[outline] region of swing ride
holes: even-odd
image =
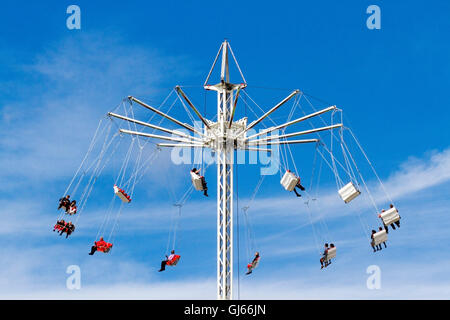
[[[162,260],[162,270],[165,265],[176,266],[181,256],[175,253],[176,232],[182,207],[194,191],[203,191],[206,197],[206,171],[211,164],[204,165],[203,150],[208,149],[214,152],[217,171],[217,299],[233,299],[234,237],[234,227],[235,173],[237,178],[237,165],[233,162],[238,151],[257,152],[273,152],[281,146],[280,185],[288,192],[295,192],[299,198],[303,194],[306,198],[305,207],[313,225],[311,207],[320,197],[312,197],[314,179],[320,180],[323,162],[329,167],[335,178],[337,193],[347,206],[363,194],[369,197],[377,215],[385,229],[367,236],[372,247],[387,241],[387,226],[400,226],[400,217],[375,170],[354,134],[343,122],[343,111],[334,105],[317,110],[304,92],[296,89],[266,112],[247,93],[248,86],[229,43],[225,40],[220,46],[203,86],[206,92],[215,92],[217,96],[217,114],[212,120],[206,118],[206,111],[202,114],[178,84],[159,107],[154,107],[132,96],[128,96],[113,112],[109,112],[107,118],[100,121],[85,157],[64,193],[74,196],[83,185],[77,208],[73,213],[76,217],[73,225],[77,225],[96,182],[112,158],[116,159],[115,153],[121,145],[126,154],[113,184],[114,192],[109,206],[104,208],[105,214],[95,239],[101,239],[95,242],[92,250],[107,253],[111,252],[119,219],[124,208],[129,206],[134,196],[135,186],[141,181],[163,148],[202,149],[201,169],[190,170],[191,186],[175,204],[178,209],[177,219],[169,236],[166,253],[172,245],[170,259]],[[388,210],[380,211],[377,205],[380,201],[374,199],[344,138],[344,132],[348,132],[375,175],[391,206]],[[302,185],[290,146],[311,144],[316,146],[311,184],[307,192]],[[249,204],[241,210],[247,226],[247,243],[254,248],[256,247],[249,221],[248,210],[263,182],[266,175],[262,174],[250,199]],[[203,124],[200,128],[179,120],[169,114],[176,101],[180,103],[193,123],[198,119]],[[282,107],[292,103],[292,108],[285,123],[278,124],[269,116]],[[248,123],[248,118],[235,119],[238,102],[245,104],[256,116],[256,120]],[[320,256],[326,267],[336,258],[337,248],[332,244]],[[136,119],[133,108],[136,104],[153,114],[147,122]],[[229,65],[230,55],[241,77],[242,83],[231,83]],[[311,129],[288,133],[284,133],[288,128],[301,123],[310,123]],[[208,84],[217,63],[220,63],[220,81],[215,84]],[[247,266],[249,275],[258,265],[260,260],[259,249],[257,255]],[[64,225],[59,222],[68,211],[61,210],[55,230],[64,230]],[[112,131],[112,124],[117,125],[114,120],[121,120],[120,124],[126,124],[127,128],[119,127],[118,132]],[[161,109],[175,92],[175,99],[166,112]],[[167,121],[183,131],[160,126],[163,120]],[[315,164],[318,154],[321,158],[319,173],[315,176]],[[314,112],[307,113],[299,105],[307,102]],[[330,133],[330,144],[326,144],[321,135]],[[125,135],[132,140],[129,146],[122,146]],[[264,113],[259,116],[249,105],[255,105]],[[316,138],[294,139],[290,138],[315,134]],[[322,117],[331,113],[331,123],[327,123]],[[161,118],[158,124],[150,123],[156,115]],[[317,126],[311,122],[317,118],[324,123]],[[340,115],[340,122],[334,123],[335,115]],[[299,109],[303,113],[298,117],[293,117]],[[273,122],[270,127],[265,125],[264,120]],[[339,155],[334,146],[337,142],[340,148]],[[151,133],[143,132],[147,128],[153,129]],[[109,231],[108,237],[103,241],[103,235]],[[236,215],[239,228],[239,209]],[[264,127],[257,132],[258,124]],[[125,114],[116,113],[120,108]],[[171,135],[155,134],[155,131]],[[317,234],[313,228],[315,239]],[[149,144],[154,144],[153,150]],[[120,199],[119,205],[115,199]],[[248,249],[247,256],[251,257]]]

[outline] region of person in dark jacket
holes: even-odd
[[[251,274],[253,269],[257,266],[258,262],[259,262],[260,256],[259,252],[256,252],[255,255],[254,259],[252,260],[251,264],[249,264],[247,265],[248,271],[246,274],[247,275]]]
[[[204,176],[200,176],[200,170],[196,168],[193,168],[191,171],[191,175],[194,174],[197,176],[199,176],[201,178],[202,186],[204,193],[204,195],[208,197],[207,190],[208,190],[206,181]]]
[[[66,212],[69,210],[70,204],[70,195],[66,195],[65,197],[59,199],[59,205],[57,210],[58,210],[62,207],[64,207]]]
[[[324,267],[324,263],[328,261],[327,257],[329,248],[328,243],[325,243],[324,250],[322,257],[320,258],[321,268],[322,269]]]
[[[302,191],[305,191],[305,188],[301,185],[301,181],[299,176],[298,178],[298,181],[296,185],[293,190],[297,197],[301,197],[301,196],[296,189],[297,188],[298,188]],[[289,169],[288,171],[290,172]]]
[[[383,243],[385,247],[386,249],[387,247],[386,242],[384,241]],[[384,229],[381,227],[379,227],[379,231],[382,231]],[[380,243],[380,247],[381,249],[381,245]]]
[[[372,230],[371,238],[372,240],[371,244],[374,251],[375,252],[381,250],[382,250],[381,244],[379,244],[375,246],[374,235],[374,234],[378,233],[374,230]]]

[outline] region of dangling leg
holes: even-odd
[[[208,190],[206,181],[204,177],[203,176],[201,180],[202,182],[202,186],[204,191],[204,195],[207,196],[208,196],[207,191]]]
[[[295,187],[293,190],[295,193],[297,197],[301,197],[301,196],[297,191]]]
[[[386,242],[383,242],[383,243],[385,247],[386,249],[387,247]]]
[[[299,188],[300,188],[301,191],[305,191],[305,189],[299,182],[296,186]]]
[[[396,221],[395,224],[396,224],[399,229],[400,227],[400,221]]]
[[[165,265],[166,267],[167,260],[163,260],[161,263],[161,267],[159,271],[158,272],[164,271],[165,269]]]
[[[324,259],[322,257],[320,260],[321,265],[321,269],[323,269],[324,265],[323,264]]]
[[[90,251],[89,255],[93,255],[97,250],[97,248],[95,245],[91,247],[91,253]]]

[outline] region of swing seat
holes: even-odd
[[[288,191],[293,191],[295,187],[299,181],[299,178],[293,173],[289,171],[286,171],[286,172],[280,181],[280,184]]]
[[[203,188],[202,177],[197,174],[193,172],[190,172],[191,176],[192,183],[194,187],[197,191],[201,191],[205,190]]]
[[[347,184],[338,191],[340,193],[339,194],[346,204],[347,203],[351,201],[361,194],[361,192],[356,188],[352,182],[350,182]]]
[[[175,266],[178,262],[180,258],[180,255],[174,255],[174,256],[170,261],[169,259],[166,263],[166,265],[171,266]]]
[[[248,264],[247,267],[249,270],[250,271],[254,269],[258,266],[260,258],[258,258],[255,262],[251,263]]]
[[[54,229],[55,230],[60,231],[64,229],[66,227],[64,226],[59,224],[55,224]]]
[[[104,253],[108,253],[111,249],[113,245],[111,243],[107,243],[106,241],[106,243],[98,245],[97,246],[97,251],[103,252]]]
[[[115,185],[114,186],[114,192],[123,202],[127,203],[131,202],[131,199],[129,195],[122,189],[121,189]]]
[[[371,242],[372,246],[375,246],[380,244],[388,240],[387,233],[385,229],[382,229],[384,230],[378,232],[374,234],[373,233],[373,238]]]
[[[327,255],[327,259],[330,260],[336,257],[336,247],[334,247],[329,249],[328,250]]]
[[[77,207],[70,207],[69,212],[68,210],[67,214],[72,215],[77,213]]]
[[[399,217],[398,210],[394,207],[391,208],[379,214],[379,216],[382,220],[384,224],[384,225],[388,226],[400,220],[400,215]]]

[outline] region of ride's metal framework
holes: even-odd
[[[158,143],[159,147],[200,148],[209,148],[215,151],[217,166],[217,299],[228,300],[233,298],[233,205],[234,191],[233,178],[234,174],[233,169],[235,150],[265,150],[258,147],[283,144],[317,143],[319,139],[287,140],[287,138],[343,127],[341,123],[314,129],[286,134],[267,136],[268,134],[330,111],[336,110],[336,106],[332,106],[279,125],[261,131],[252,135],[248,136],[249,131],[296,95],[300,94],[300,90],[295,90],[289,95],[253,122],[247,124],[247,117],[234,121],[234,117],[240,92],[247,87],[246,82],[229,43],[225,40],[220,47],[213,64],[204,84],[204,90],[217,91],[217,121],[215,122],[204,118],[179,85],[175,89],[181,101],[185,101],[203,123],[203,128],[199,129],[188,124],[182,122],[130,95],[128,99],[152,111],[194,134],[192,135],[158,126],[114,113],[109,113],[110,116],[171,134],[171,136],[160,135],[128,130],[120,129],[122,133],[169,141],[173,143]],[[243,83],[237,84],[230,83],[229,62],[230,52],[242,78]],[[221,63],[220,82],[214,85],[209,85],[208,82],[215,66],[219,59],[221,53]]]

